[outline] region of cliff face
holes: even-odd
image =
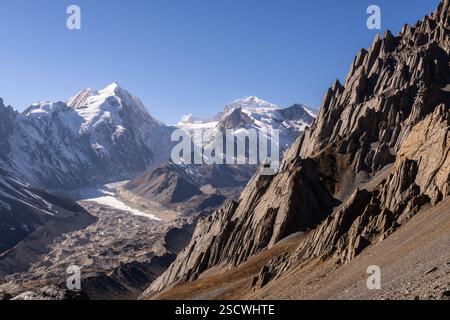
[[[435,205],[450,195],[450,110],[450,18],[450,0],[443,0],[435,13],[412,26],[406,25],[397,37],[388,32],[382,37],[377,36],[369,50],[362,49],[354,59],[345,83],[336,82],[328,91],[323,101],[320,113],[313,126],[302,135],[286,154],[278,175],[272,178],[255,175],[237,203],[231,203],[211,216],[199,222],[192,241],[171,266],[145,293],[144,297],[179,283],[195,280],[204,271],[215,266],[232,267],[245,261],[250,257],[295,232],[307,230],[308,234],[293,256],[281,265],[270,265],[271,274],[276,276],[294,262],[300,260],[334,257],[337,262],[343,263],[350,260],[368,246],[385,238],[425,206]]]
[[[299,259],[315,257],[325,258],[332,254],[337,258],[338,262],[347,262],[369,245],[383,239],[388,236],[400,225],[408,220],[425,205],[435,205],[450,194],[450,137],[449,133],[450,123],[450,115],[448,106],[440,105],[423,120],[414,126],[401,145],[397,153],[395,164],[384,175],[379,184],[374,188],[365,188],[357,189],[346,202],[344,206],[326,220],[299,248]]]

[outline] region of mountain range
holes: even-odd
[[[67,260],[86,262],[99,255],[104,257],[85,270],[89,274],[84,283],[85,292],[91,297],[128,298],[136,297],[169,266],[179,251],[188,243],[193,231],[192,225],[199,216],[208,215],[229,199],[237,197],[257,169],[257,165],[201,165],[175,164],[169,159],[172,146],[171,135],[177,127],[168,126],[152,117],[139,99],[114,83],[99,91],[89,89],[83,90],[64,102],[42,102],[34,104],[20,113],[0,103],[0,130],[4,138],[0,143],[0,226],[2,233],[0,240],[0,273],[4,279],[0,284],[0,291],[7,290],[19,299],[39,296],[41,291],[24,292],[21,283],[33,290],[45,278],[50,287],[44,290],[48,296],[65,297],[70,294],[60,288],[63,282]],[[212,130],[204,132],[206,137],[224,128],[242,130],[277,123],[282,133],[283,151],[313,119],[313,114],[301,104],[283,109],[255,97],[236,100],[215,117],[214,125],[204,123]],[[115,188],[115,194],[110,199],[119,199],[124,202],[116,207],[117,200],[105,204],[95,203],[98,190],[90,200],[78,196],[82,190],[130,179],[124,186]],[[140,213],[160,217],[156,220],[133,217],[138,208]],[[182,120],[177,128],[187,131],[195,125]],[[141,245],[127,244],[131,233]],[[115,228],[121,229],[124,222],[129,228],[126,233],[116,232]],[[141,257],[135,257],[130,250],[141,250]],[[110,247],[113,251],[103,252],[105,246]],[[233,122],[237,115],[244,121]],[[149,238],[142,238],[147,233],[154,235]]]
[[[225,106],[222,112],[205,119],[187,115],[175,126],[168,126],[152,117],[139,99],[115,83],[99,91],[86,89],[64,102],[37,103],[20,113],[0,103],[0,298],[13,296],[17,299],[63,299],[72,297],[64,288],[67,266],[74,263],[83,267],[83,296],[100,299],[266,299],[450,299],[448,276],[450,272],[450,17],[450,0],[442,0],[435,12],[413,25],[405,25],[397,35],[389,31],[376,36],[371,46],[358,52],[344,82],[338,80],[327,90],[317,115],[301,103],[284,109],[254,96],[239,99]],[[171,137],[177,128],[191,135],[198,128],[204,130],[200,148],[208,149],[219,134],[231,128],[237,136],[252,128],[262,133],[279,128],[280,169],[272,175],[265,174],[266,164],[202,164],[176,163],[170,159],[174,142]],[[382,272],[381,289],[371,290],[367,285],[367,272],[378,267]],[[93,196],[69,199],[72,189],[94,188]]]
[[[2,168],[14,176],[34,185],[53,190],[75,188],[86,185],[125,180],[155,164],[168,159],[171,150],[170,135],[173,129],[150,116],[140,100],[114,82],[102,90],[96,91],[88,89],[80,92],[66,102],[51,102],[37,103],[20,113],[0,103],[0,129],[3,138],[0,147],[0,163]],[[167,141],[161,145],[159,141]]]
[[[228,199],[236,198],[254,174],[258,166],[253,164],[203,164],[175,163],[171,159],[155,169],[150,169],[131,180],[119,191],[122,198],[140,207],[150,202],[156,202],[183,212],[210,212],[218,207]],[[284,109],[256,97],[250,96],[233,102],[225,106],[224,111],[209,119],[203,119],[186,116],[176,126],[193,136],[195,129],[201,130],[204,138],[200,147],[204,149],[211,145],[219,132],[223,132],[228,129],[235,129],[237,137],[241,134],[245,135],[247,130],[253,129],[257,132],[266,133],[273,129],[278,129],[280,133],[277,145],[280,149],[281,155],[293,143],[300,133],[313,122],[315,115],[309,108],[299,103]]]
[[[376,265],[392,272],[384,278],[384,298],[443,298],[445,294],[445,260],[449,259],[448,246],[449,225],[445,224],[417,248],[421,248],[428,243],[448,243],[433,249],[434,263],[441,263],[428,271],[420,264],[427,250],[414,250],[411,243],[421,243],[412,235],[435,227],[435,214],[448,217],[450,188],[450,95],[449,91],[450,77],[450,1],[443,0],[435,13],[412,26],[406,25],[397,36],[387,31],[382,37],[377,36],[369,50],[361,49],[354,60],[344,85],[337,81],[326,93],[317,118],[311,127],[303,133],[286,153],[279,173],[272,177],[256,174],[242,193],[238,201],[232,201],[212,215],[199,221],[190,244],[181,252],[170,268],[151,285],[141,298],[185,299],[276,298],[282,297],[292,299],[315,297],[314,290],[320,290],[319,298],[336,298],[338,293],[359,291],[359,296],[367,299],[376,295],[347,280],[347,287],[331,278],[330,273],[342,282],[348,266],[355,269],[352,279],[358,283],[370,265]],[[390,256],[388,251],[378,251],[384,240],[406,232],[408,224],[417,214],[423,223],[410,223],[410,237],[391,246],[399,251],[387,261],[379,257]],[[367,250],[379,259],[366,259],[370,264],[358,264],[358,258]],[[407,249],[417,262],[418,266],[405,265]],[[441,277],[429,278],[435,270],[442,270]],[[418,269],[423,271],[422,276],[414,277]],[[392,263],[399,267],[395,274]],[[409,275],[406,281],[399,274]]]
[[[187,132],[193,134],[195,127],[204,131],[205,141],[202,147],[206,148],[213,141],[219,131],[224,134],[227,129],[244,129],[248,130],[253,129],[267,134],[276,129],[280,131],[279,146],[281,153],[287,149],[295,140],[300,132],[304,131],[313,121],[316,115],[310,108],[302,104],[295,104],[287,108],[281,108],[273,104],[253,96],[249,96],[235,101],[225,106],[223,111],[211,118],[203,119],[191,116],[193,115],[184,116],[177,126]],[[235,134],[239,137],[239,131]]]

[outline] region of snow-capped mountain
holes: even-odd
[[[98,183],[129,178],[138,173],[169,158],[172,144],[170,138],[173,128],[165,125],[151,116],[141,101],[115,83],[97,92],[90,89],[83,90],[65,102],[45,102],[37,103],[20,113],[0,103],[0,131],[2,138],[0,145],[0,166],[15,176],[19,177],[30,183],[52,189],[60,189],[71,188],[91,183]]]
[[[206,202],[216,207],[224,201],[223,196],[231,198],[237,195],[253,176],[257,166],[248,164],[200,164],[178,163],[169,161],[155,169],[149,170],[139,175],[124,186],[125,192],[130,199],[137,197],[141,203],[146,200],[155,201],[165,205],[173,205],[178,207],[193,208],[197,211],[204,211]],[[272,128],[280,130],[280,146],[282,151],[287,149],[301,132],[314,121],[315,115],[304,105],[299,104],[283,109],[275,105],[255,97],[246,97],[225,106],[224,111],[213,117],[208,119],[197,118],[190,115],[183,117],[177,126],[188,133],[192,138],[195,130],[201,129],[204,137],[202,148],[207,148],[218,132],[228,129],[233,129],[238,133],[244,129],[268,130]],[[213,202],[211,197],[216,197]]]
[[[196,118],[191,115],[184,116],[176,126],[192,134],[196,128],[203,130],[203,147],[206,148],[216,136],[218,132],[223,132],[227,129],[254,129],[260,132],[270,133],[272,129],[276,129],[280,131],[280,150],[283,151],[290,147],[299,134],[307,127],[311,125],[315,118],[315,114],[306,106],[302,104],[296,104],[287,108],[283,108],[254,96],[249,96],[235,101],[225,106],[224,111],[211,118],[207,119]],[[239,131],[235,134],[239,135]]]

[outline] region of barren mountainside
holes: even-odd
[[[10,176],[0,169],[0,276],[14,272],[20,271],[30,263],[41,253],[46,251],[46,247],[59,235],[76,230],[82,229],[95,222],[96,219],[80,206],[73,202],[34,188]]]
[[[350,262],[365,249],[388,237],[421,210],[438,204],[450,195],[450,65],[450,0],[442,0],[436,12],[411,26],[405,25],[397,36],[388,31],[381,37],[377,36],[369,50],[361,49],[353,61],[345,83],[336,82],[326,93],[318,116],[311,128],[306,130],[286,153],[279,173],[273,177],[255,175],[237,202],[231,202],[213,215],[199,222],[190,243],[166,272],[153,283],[142,297],[147,298],[180,284],[197,280],[204,272],[215,267],[225,270],[241,265],[256,254],[271,248],[282,240],[295,233],[304,232],[295,252],[286,256],[276,256],[263,268],[253,284],[265,284],[285,273],[295,263],[319,258],[324,261],[330,259],[338,264]]]

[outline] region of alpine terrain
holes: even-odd
[[[173,129],[150,116],[142,102],[117,84],[114,83],[99,91],[88,89],[81,91],[66,102],[48,102],[36,103],[21,113],[3,105],[3,101],[0,101],[0,131],[2,138],[0,145],[0,165],[7,172],[32,184],[55,190],[74,189],[81,186],[126,180],[154,165],[170,158],[171,147],[170,136]]]
[[[225,200],[237,198],[256,171],[258,165],[246,164],[237,164],[235,156],[233,163],[219,164],[207,164],[175,163],[171,160],[164,163],[154,169],[150,169],[131,180],[118,191],[119,196],[126,201],[131,202],[138,207],[144,207],[156,203],[174,208],[178,211],[208,213],[219,207]],[[253,96],[236,100],[224,107],[224,111],[209,119],[196,118],[190,115],[184,117],[176,126],[186,132],[188,137],[194,137],[196,129],[204,136],[198,148],[205,149],[212,144],[219,132],[224,134],[227,129],[233,130],[235,136],[246,135],[249,129],[253,129],[266,137],[268,144],[272,143],[273,136],[266,134],[273,129],[279,129],[279,141],[273,141],[275,146],[280,149],[281,155],[292,145],[301,132],[311,125],[316,116],[306,105],[296,104],[287,108],[282,108]],[[237,144],[235,139],[235,150]]]
[[[135,299],[160,275],[165,271],[191,239],[198,216],[207,216],[229,199],[237,197],[255,172],[257,165],[205,165],[174,164],[169,158],[174,143],[170,136],[176,128],[167,126],[151,117],[141,101],[114,83],[99,91],[88,89],[81,91],[65,103],[37,103],[20,113],[0,103],[0,130],[4,138],[1,143],[0,170],[3,180],[0,186],[0,225],[2,232],[0,239],[0,295],[15,299]],[[206,123],[212,130],[204,132],[206,139],[222,128],[239,130],[274,125],[280,128],[284,150],[293,143],[302,130],[312,123],[313,115],[302,104],[283,109],[254,97],[236,100],[215,118],[214,125]],[[74,265],[83,267],[82,292],[74,293],[65,288],[68,268]],[[178,127],[187,132],[192,125],[184,120]],[[42,190],[52,190],[54,195]]]
[[[377,36],[368,50],[361,49],[352,63],[344,84],[337,80],[325,95],[319,114],[311,128],[306,130],[286,153],[279,173],[273,177],[256,174],[242,193],[238,201],[232,201],[212,215],[199,221],[191,241],[166,272],[155,281],[141,297],[145,299],[153,298],[212,299],[235,298],[334,298],[357,297],[366,299],[379,298],[444,298],[449,296],[450,227],[448,223],[450,210],[450,131],[450,0],[442,0],[435,12],[412,26],[406,24],[397,36],[388,31],[381,37]],[[381,290],[370,291],[366,286],[367,270],[372,265],[379,266],[383,274]]]

